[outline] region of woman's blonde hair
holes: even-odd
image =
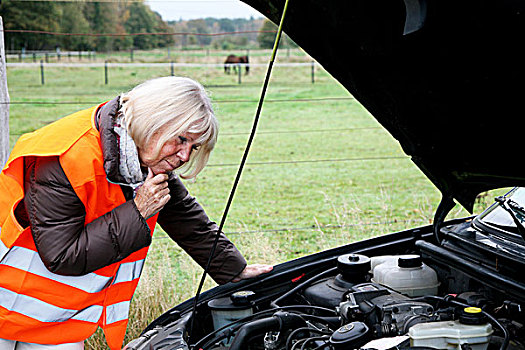
[[[201,145],[197,149],[192,151],[190,160],[177,170],[182,178],[194,178],[205,166],[216,143],[218,134],[218,122],[214,114],[210,99],[201,84],[189,78],[169,76],[149,80],[137,86],[128,92],[121,95],[121,111],[124,117],[124,122],[128,132],[138,148],[143,148],[151,139],[154,134],[160,133],[160,137],[156,146],[156,151],[158,156],[163,145],[169,140],[177,137],[184,133],[190,133],[203,134],[194,142]]]

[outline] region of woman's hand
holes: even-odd
[[[243,271],[236,277],[231,281],[234,282],[238,282],[244,279],[247,279],[256,277],[260,275],[260,274],[267,273],[273,270],[273,266],[271,265],[258,264],[254,264],[252,265],[247,265]]]
[[[154,215],[161,210],[170,199],[168,184],[168,174],[160,174],[154,175],[152,171],[148,167],[148,175],[143,185],[138,190],[134,199],[136,206],[143,218],[147,219]]]

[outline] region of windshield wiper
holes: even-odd
[[[511,199],[504,196],[499,196],[494,199],[503,209],[509,213],[513,220],[517,228],[518,232],[522,237],[525,241],[525,227],[522,222],[525,220],[525,208],[521,206],[516,202]]]

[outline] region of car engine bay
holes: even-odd
[[[286,268],[280,277],[232,288],[201,301],[193,321],[190,307],[173,309],[151,325],[140,338],[128,344],[127,349],[267,350],[332,349],[455,349],[459,350],[524,349],[525,337],[523,326],[524,316],[521,304],[524,299],[525,286],[518,277],[523,264],[515,255],[496,253],[487,242],[488,236],[470,228],[469,222],[448,227],[443,231],[445,239],[438,246],[430,239],[413,240],[412,251],[403,254],[383,255],[356,253],[339,254],[332,259],[334,263],[300,267],[300,259],[294,268]]]
[[[437,295],[439,283],[435,271],[421,262],[421,257],[416,255],[367,257],[355,254],[339,256],[336,276],[324,278],[317,276],[275,299],[270,305],[279,311],[269,313],[266,309],[258,316],[244,316],[243,312],[251,308],[250,297],[256,294],[248,290],[237,292],[228,297],[211,300],[209,305],[217,330],[223,330],[202,345],[203,349],[348,349],[364,348],[385,349],[395,347],[417,347],[471,349],[487,349],[490,343],[501,345],[504,341],[503,337],[491,336],[499,330],[489,322],[490,314],[482,310],[491,304],[484,295],[471,291],[441,297]],[[519,305],[508,301],[497,307],[498,312],[509,316],[513,307],[519,310]],[[505,330],[511,325],[515,332],[522,329],[520,324],[506,320]],[[226,326],[231,321],[237,321],[233,329]],[[502,328],[503,324],[496,322]]]

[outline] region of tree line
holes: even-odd
[[[204,18],[200,19],[172,21],[168,22],[169,26],[177,33],[192,33],[203,34],[222,33],[245,32],[242,34],[237,34],[214,36],[201,35],[185,36],[179,35],[174,38],[176,46],[192,46],[209,47],[213,49],[226,49],[258,47],[258,38],[257,33],[263,24],[263,19],[250,19],[238,18],[234,19],[222,18]]]
[[[138,1],[85,2],[51,1],[5,1],[0,3],[0,13],[6,30],[23,30],[94,35],[54,35],[38,33],[4,32],[5,47],[9,50],[53,50],[57,49],[75,51],[116,51],[133,49],[146,50],[161,47],[175,46],[186,47],[208,47],[214,49],[257,48],[272,48],[277,25],[261,18],[252,18],[248,19],[208,18],[165,22],[158,13],[154,12],[144,2]],[[209,35],[184,35],[180,33],[210,34],[215,33],[233,33],[244,32],[244,34],[237,34],[213,36]],[[133,33],[173,33],[178,35],[125,35]],[[285,34],[281,43],[285,46],[296,46]],[[109,33],[116,35],[95,35]]]
[[[253,48],[272,49],[276,33],[278,28],[274,23],[266,19],[260,18],[255,18],[245,19],[241,18],[233,19],[223,18],[219,19],[215,18],[204,18],[202,19],[183,21],[173,21],[167,22],[177,33],[186,32],[203,34],[214,33],[229,33],[238,32],[242,34],[223,35],[214,37],[210,36],[201,36],[175,37],[175,45],[193,45],[204,46],[222,50],[244,48]],[[285,33],[281,39],[281,47],[298,47]]]
[[[173,43],[173,35],[150,35],[124,36],[129,33],[143,33],[170,32],[171,28],[162,19],[160,15],[141,2],[67,2],[39,1],[5,1],[0,4],[0,15],[3,19],[5,30],[28,30],[67,33],[82,33],[99,34],[106,33],[123,34],[123,36],[94,36],[59,35],[8,32],[4,33],[4,41],[7,49],[19,50],[23,48],[30,50],[48,50],[60,47],[70,50],[95,50],[99,51],[116,50],[123,50],[131,48],[144,49],[149,49],[157,47],[164,47]]]

